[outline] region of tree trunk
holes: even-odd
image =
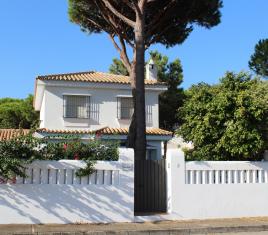
[[[137,16],[135,31],[135,43],[136,47],[135,60],[136,83],[135,100],[135,124],[136,130],[135,147],[134,152],[135,150],[135,160],[146,160],[146,135],[145,112],[145,99],[144,76],[145,76],[144,71],[145,60],[144,57],[145,52],[144,37],[144,19]]]
[[[145,60],[144,57],[145,50],[144,37],[144,20],[143,16],[139,16],[136,20],[135,33],[135,45],[133,62],[132,67],[132,72],[130,76],[132,80],[132,91],[134,102],[134,112],[129,130],[128,140],[127,143],[128,147],[134,147],[135,160],[146,160],[146,134],[145,111],[145,102],[144,73]]]

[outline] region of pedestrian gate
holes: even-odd
[[[135,204],[134,209],[136,215],[141,214],[153,214],[166,212],[167,208],[166,197],[166,170],[165,163],[166,165],[165,158],[161,160],[136,160],[135,163],[135,197]]]

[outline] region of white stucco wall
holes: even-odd
[[[95,167],[97,171],[96,176],[91,175],[90,178],[83,177],[81,180],[72,173],[68,174],[85,165],[80,161],[64,160],[59,162],[55,161],[39,161],[33,163],[29,166],[31,174],[27,174],[31,177],[24,179],[24,182],[18,179],[16,184],[0,184],[0,224],[25,224],[56,223],[60,224],[75,223],[98,223],[121,222],[132,222],[134,219],[134,153],[132,149],[120,149],[120,159],[116,162],[98,161]],[[64,181],[62,176],[64,171],[66,171]]]
[[[40,111],[42,120],[42,127],[50,129],[83,129],[88,128],[93,129],[106,126],[113,127],[128,127],[130,123],[128,120],[117,120],[117,96],[131,96],[131,89],[111,89],[82,87],[62,86],[46,86],[44,91],[43,104]],[[90,95],[91,106],[94,106],[97,110],[99,114],[92,118],[88,119],[77,119],[63,118],[63,95]],[[147,127],[159,127],[158,100],[159,91],[148,91],[146,93],[146,107],[151,106],[152,110],[152,123],[147,123]]]
[[[29,169],[33,174],[22,182],[19,177],[16,184],[0,184],[0,224],[25,223],[96,223],[145,221],[166,220],[179,220],[246,217],[268,216],[268,206],[267,201],[268,195],[267,178],[264,177],[254,183],[245,182],[240,184],[233,181],[231,183],[219,184],[215,182],[203,184],[187,184],[185,177],[187,169],[187,164],[199,168],[203,165],[208,168],[213,165],[205,162],[193,163],[189,164],[185,162],[183,153],[178,150],[168,150],[166,162],[167,176],[167,195],[168,213],[159,215],[134,217],[134,154],[132,149],[121,149],[119,162],[97,162],[96,169],[96,176],[92,177],[79,179],[70,173],[84,164],[80,161],[38,161],[31,164]],[[247,163],[254,169],[261,170],[264,176],[268,171],[268,162]],[[228,163],[227,165],[233,165],[234,169],[240,169],[237,164]],[[66,170],[66,181],[62,177],[62,171]],[[50,171],[46,174],[39,173]]]
[[[249,217],[268,216],[268,205],[267,201],[268,195],[268,186],[267,182],[259,183],[258,181],[255,183],[240,183],[210,184],[192,184],[186,183],[185,174],[186,176],[186,166],[183,153],[179,150],[169,150],[167,154],[168,190],[168,202],[169,212],[172,216],[172,219],[201,219],[224,218]],[[262,166],[262,170],[263,172],[268,170],[268,162],[259,162],[257,166]],[[204,162],[199,162],[198,165],[209,165]],[[256,166],[256,163],[252,163],[253,170]],[[230,167],[233,162],[229,162]]]
[[[45,99],[46,94],[44,93],[41,106],[40,113],[40,128],[44,128],[45,126],[46,120],[45,122],[46,117],[45,113],[46,103],[46,97]]]

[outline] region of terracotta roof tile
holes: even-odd
[[[129,76],[118,75],[107,73],[100,72],[96,72],[90,71],[92,72],[83,72],[73,73],[59,74],[49,75],[39,76],[35,79],[40,80],[47,80],[66,81],[83,82],[104,83],[111,83],[126,84],[130,84],[130,81]],[[145,85],[165,85],[165,83],[154,80],[148,80],[149,79],[145,80]]]
[[[122,134],[120,135],[128,134],[128,128],[111,128],[107,127],[100,131],[101,133],[105,135],[106,134]],[[149,135],[172,135],[172,132],[167,131],[159,128],[147,128],[146,130],[146,134]]]
[[[43,133],[56,134],[93,134],[97,131],[88,130],[90,129],[78,130],[66,130],[50,129],[43,128],[36,131],[39,133]]]
[[[37,131],[38,133],[63,134],[94,134],[97,132],[104,135],[127,135],[128,133],[128,128],[113,128],[105,127],[98,130],[91,130],[87,129],[81,130],[56,130],[46,129],[44,128]],[[28,129],[0,129],[0,141],[7,140],[9,140],[15,137],[28,134],[31,131]],[[159,128],[147,128],[146,130],[146,134],[148,135],[152,135],[171,136],[172,134],[173,133]]]
[[[37,131],[40,133],[44,133],[63,134],[93,134],[97,132],[104,135],[127,135],[128,133],[128,128],[114,128],[107,127],[97,130],[90,130],[86,129],[82,130],[59,130],[41,129]],[[149,135],[154,135],[171,136],[172,134],[172,132],[168,131],[158,128],[147,128],[146,130],[146,134]]]
[[[18,137],[19,136],[28,134],[30,130],[28,129],[0,129],[0,141],[7,140],[9,140],[15,137]]]

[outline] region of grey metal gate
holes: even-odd
[[[167,201],[166,196],[166,169],[165,165],[166,163],[165,159],[160,160],[135,160],[135,193],[135,214],[148,214],[161,213],[166,212],[167,208],[166,201]]]

